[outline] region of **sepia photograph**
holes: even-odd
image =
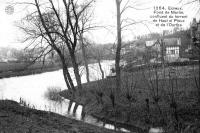
[[[200,133],[200,19],[200,0],[0,0],[0,133]]]

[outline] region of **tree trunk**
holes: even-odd
[[[116,0],[117,14],[117,38],[118,40],[116,52],[115,64],[116,74],[116,90],[118,95],[119,93],[117,92],[120,92],[121,84],[121,80],[120,75],[121,77],[120,70],[120,59],[121,43],[121,20],[120,5],[120,0]]]
[[[64,79],[68,89],[71,90],[72,90],[72,87],[71,87],[67,77],[66,74],[66,68],[64,68],[66,66],[63,66],[63,72]]]
[[[101,72],[102,78],[103,80],[104,78],[104,72],[101,65],[101,61],[99,60],[98,59],[98,64]]]
[[[82,90],[81,77],[80,77],[78,65],[76,61],[76,58],[73,52],[71,54],[71,59],[73,67],[76,80],[77,84],[79,90]]]
[[[86,115],[85,109],[85,105],[83,105],[81,115],[81,120],[85,121],[84,120]]]
[[[73,111],[73,116],[76,116],[76,112],[79,105],[76,103],[75,103]]]
[[[200,48],[198,49],[199,50],[198,52],[199,52],[199,78],[197,78],[197,80],[198,82],[196,83],[196,85],[198,89],[198,102],[200,104]],[[198,84],[199,83],[199,84]]]
[[[70,112],[73,102],[71,99],[69,102],[68,110],[68,114],[70,114]]]
[[[82,35],[80,36],[81,42],[81,46],[83,57],[84,64],[86,71],[86,76],[87,82],[90,82],[89,75],[88,61],[87,59],[86,52],[86,51],[83,40],[83,36]]]
[[[60,59],[61,59],[63,72],[64,79],[69,90],[75,91],[75,88],[73,82],[71,78],[71,76],[68,70],[68,66],[65,60],[64,56],[61,56],[63,55],[59,52],[58,52]]]

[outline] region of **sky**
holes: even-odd
[[[156,23],[152,24],[150,17],[153,13],[154,6],[165,6],[166,9],[169,6],[178,7],[182,7],[184,13],[187,17],[183,24],[183,28],[188,28],[191,21],[193,17],[199,19],[200,15],[199,8],[200,6],[199,1],[189,4],[189,2],[194,0],[136,0],[129,0],[129,5],[135,8],[128,8],[122,15],[122,19],[126,21],[124,21],[123,26],[127,24],[127,21],[132,22],[132,20],[139,22],[144,22],[142,23],[138,23],[130,26],[123,29],[122,34],[122,41],[129,41],[135,39],[136,36],[146,34],[153,32],[160,32],[163,30],[170,30],[175,27],[156,27],[155,24]],[[84,35],[97,44],[112,43],[116,42],[116,7],[115,0],[96,0],[93,9],[93,21],[97,24],[103,26],[104,28],[94,30]],[[24,43],[20,43],[24,35],[14,24],[21,19],[30,9],[32,7],[26,7],[23,5],[14,6],[14,10],[13,14],[6,14],[5,8],[10,5],[11,2],[16,2],[16,0],[0,0],[0,47],[6,47],[23,48],[28,44]],[[123,8],[127,0],[122,0],[122,4],[121,7]]]

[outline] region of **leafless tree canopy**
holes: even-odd
[[[74,72],[78,87],[80,89],[82,88],[81,83],[81,79],[79,74],[78,65],[76,58],[76,50],[79,43],[80,38],[84,32],[89,31],[92,27],[90,21],[89,23],[90,17],[90,13],[88,9],[92,6],[94,0],[81,1],[79,0],[57,0],[59,1],[47,0],[43,1],[39,0],[34,0],[34,3],[23,3],[28,5],[34,6],[35,11],[27,15],[21,22],[19,26],[26,34],[25,41],[29,41],[30,43],[29,47],[32,46],[32,48],[41,48],[40,53],[38,57],[39,58],[46,55],[52,51],[56,51],[61,60],[63,67],[63,72],[66,83],[69,89],[75,90],[72,80],[67,68],[69,63],[66,59],[66,53],[69,53],[71,63],[74,69]]]

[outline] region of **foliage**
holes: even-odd
[[[53,87],[48,87],[47,92],[45,92],[45,96],[44,94],[45,98],[47,98],[49,100],[60,103],[62,103],[62,102],[64,99],[60,96],[61,88],[59,87],[55,87],[51,86]]]

